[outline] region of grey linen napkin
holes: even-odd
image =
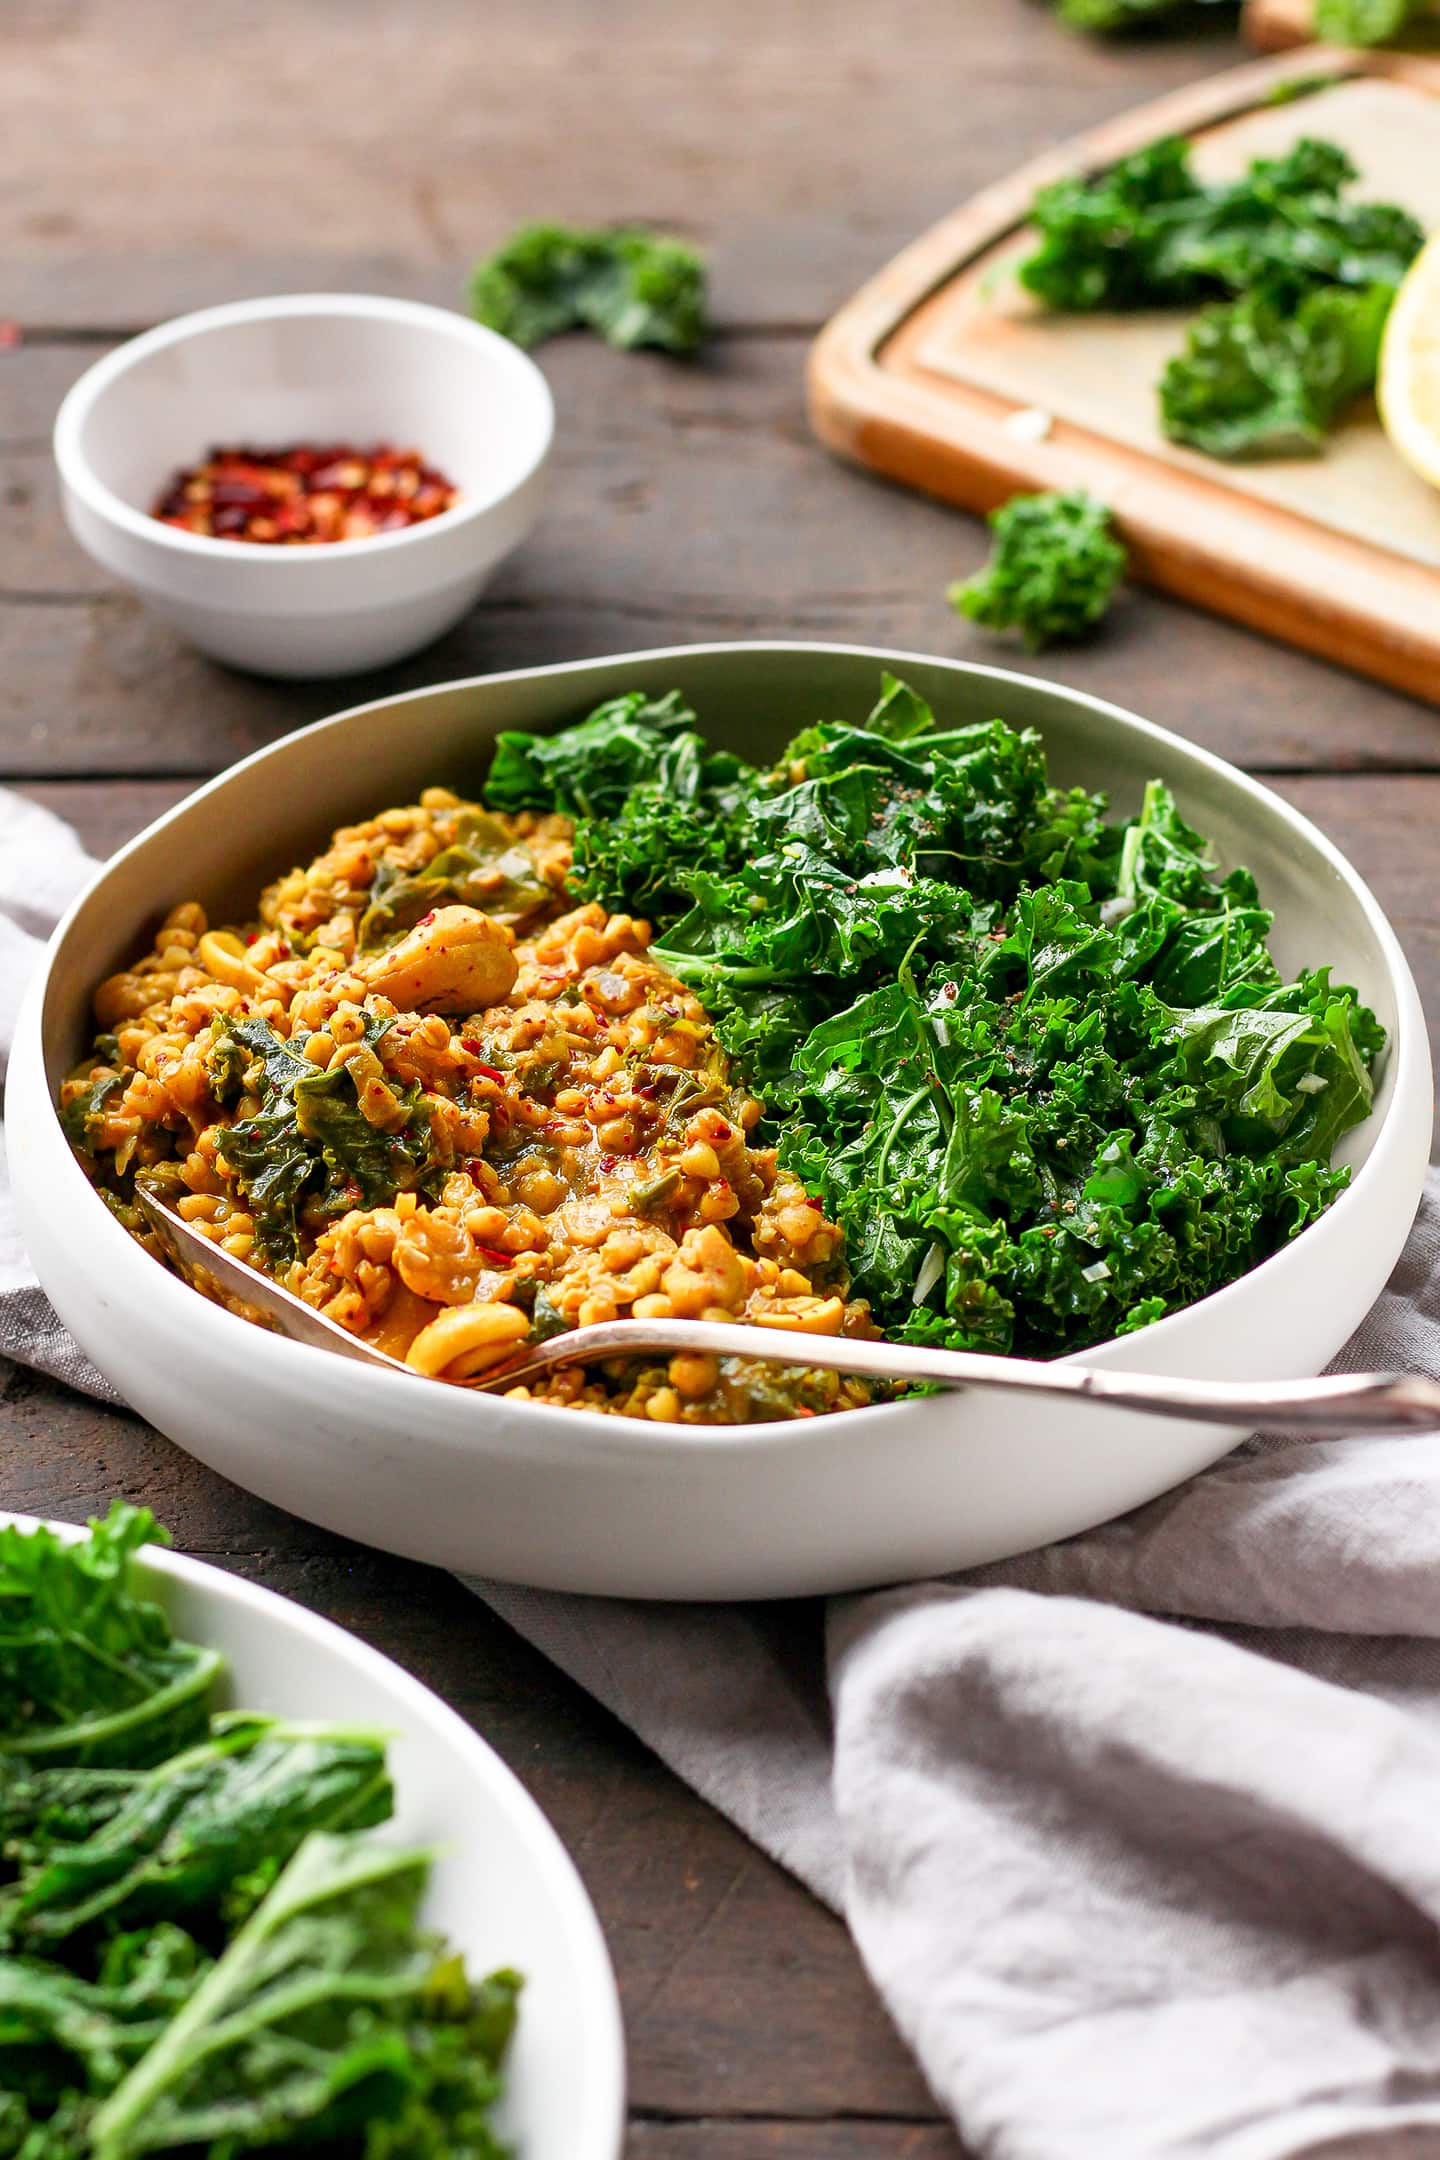
[[[1284,2156],[1440,2153],[1440,1437],[1311,1443],[1259,1438],[1192,1483],[1102,1530],[965,1577],[798,1607],[650,1606],[472,1584],[501,1614],[627,1722],[666,1762],[847,1919],[878,1990],[969,2144],[1002,2160],[1276,2160]],[[1440,1368],[1440,1182],[1434,1177],[1393,1281],[1338,1365]],[[58,907],[86,867],[64,830],[0,797],[0,1029],[42,925],[26,850],[66,844],[46,904]],[[0,1192],[0,1351],[113,1401],[114,1393],[63,1332],[26,1267]]]

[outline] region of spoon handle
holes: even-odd
[[[1278,1425],[1314,1435],[1358,1430],[1431,1430],[1440,1428],[1440,1383],[1418,1374],[1344,1374],[1285,1381],[1216,1381],[1112,1370],[1079,1362],[1044,1362],[880,1341],[824,1336],[738,1324],[689,1320],[617,1321],[583,1327],[521,1349],[503,1366],[483,1374],[472,1384],[482,1389],[512,1386],[525,1377],[576,1363],[620,1355],[689,1352],[756,1358],[772,1363],[827,1369],[892,1382],[918,1382],[1102,1402],[1110,1407],[1238,1428]]]
[[[1419,1431],[1440,1429],[1440,1383],[1418,1374],[1347,1374],[1289,1381],[1226,1382],[1114,1371],[1078,1362],[1043,1362],[871,1340],[823,1336],[744,1324],[672,1319],[651,1321],[619,1320],[577,1328],[538,1344],[526,1344],[466,1385],[478,1393],[498,1390],[567,1365],[618,1356],[699,1352],[844,1373],[890,1382],[919,1382],[1102,1402],[1110,1407],[1241,1429],[1274,1424],[1315,1436],[1353,1431]],[[167,1252],[187,1278],[243,1316],[297,1339],[419,1378],[400,1360],[362,1340],[196,1232],[157,1196],[137,1186],[137,1198]]]

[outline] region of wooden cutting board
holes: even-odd
[[[1440,704],[1440,497],[1394,456],[1368,403],[1336,430],[1324,457],[1227,465],[1168,443],[1158,429],[1155,386],[1166,358],[1182,342],[1187,314],[1048,315],[1019,288],[1012,267],[1029,246],[1024,217],[1036,186],[1069,172],[1097,170],[1166,132],[1192,136],[1205,174],[1225,176],[1310,134],[1341,141],[1360,168],[1359,194],[1404,203],[1428,229],[1440,228],[1440,66],[1407,56],[1322,53],[1335,79],[1305,97],[1283,100],[1287,86],[1316,74],[1321,48],[1300,54],[1257,62],[1146,106],[1033,162],[952,214],[895,259],[831,320],[812,350],[808,384],[812,425],[830,447],[889,476],[974,510],[989,510],[1015,492],[1082,486],[1112,505],[1138,578]]]

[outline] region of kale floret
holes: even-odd
[[[1020,281],[1050,308],[1062,310],[1131,309],[1222,301],[1193,324],[1185,348],[1167,366],[1159,390],[1161,423],[1168,437],[1222,458],[1315,454],[1347,404],[1375,381],[1381,334],[1396,289],[1423,243],[1423,228],[1399,205],[1350,201],[1343,193],[1357,174],[1345,150],[1333,143],[1303,137],[1282,157],[1255,159],[1239,180],[1206,184],[1194,173],[1188,143],[1167,136],[1095,176],[1065,179],[1039,190],[1030,209],[1039,244],[1019,265]]]
[[[1082,491],[1015,496],[988,519],[996,542],[990,560],[978,574],[951,587],[948,598],[959,613],[994,631],[1018,630],[1030,651],[1083,637],[1103,618],[1125,573],[1126,553],[1114,536],[1109,509]]]
[[[1351,402],[1375,383],[1382,336],[1395,288],[1384,284],[1356,291],[1333,285],[1309,294],[1290,315],[1262,293],[1204,311],[1191,328],[1184,350],[1169,362],[1159,384],[1162,425],[1169,438],[1226,459],[1319,454],[1334,423]]]
[[[1198,15],[1202,7],[1223,8],[1233,12],[1238,0],[1058,0],[1057,12],[1061,21],[1071,27],[1089,31],[1109,33],[1149,27],[1164,21]]]
[[[1362,289],[1378,284],[1397,284],[1423,243],[1423,229],[1397,205],[1347,202],[1341,193],[1357,175],[1345,150],[1332,143],[1304,137],[1281,157],[1256,159],[1238,180],[1206,184],[1192,170],[1190,146],[1182,138],[1166,136],[1097,175],[1068,178],[1039,189],[1029,212],[1039,244],[1019,265],[1020,282],[1050,308],[1071,311],[1178,306],[1255,291],[1292,306],[1307,293],[1332,283]]]
[[[468,292],[474,318],[528,349],[570,329],[591,329],[618,348],[657,347],[677,354],[691,352],[701,343],[705,330],[706,274],[702,255],[680,239],[635,226],[592,230],[538,222],[520,229],[494,254],[475,267]]]
[[[1314,34],[1317,38],[1330,43],[1363,47],[1382,44],[1394,39],[1415,19],[1427,12],[1426,0],[1315,0]]]

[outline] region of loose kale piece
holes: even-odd
[[[135,1589],[132,1557],[146,1542],[168,1542],[148,1511],[116,1502],[105,1521],[92,1520],[89,1539],[70,1544],[43,1526],[27,1533],[12,1525],[0,1530],[0,1779],[7,1787],[21,1768],[75,1765],[147,1766],[205,1734],[210,1691],[222,1664],[219,1654],[176,1640],[161,1607]]]
[[[364,2151],[392,2160],[505,2160],[488,2123],[513,2022],[518,1981],[506,1972],[476,1986],[416,1926],[430,1856],[318,1832],[310,1837],[166,2030],[99,2108],[88,2128],[93,2160],[136,2160],[142,2154],[196,2150],[235,2155],[276,2145]]]
[[[707,754],[689,715],[623,700],[562,737],[509,741],[500,781],[540,804],[581,809],[585,876],[623,858],[625,891],[654,893],[655,954],[703,999],[738,1078],[766,1099],[781,1165],[802,1179],[844,1228],[851,1284],[891,1336],[1050,1356],[1139,1327],[1237,1277],[1320,1212],[1349,1176],[1328,1166],[1335,1141],[1367,1112],[1383,1031],[1354,995],[1318,969],[1284,985],[1266,944],[1271,920],[1243,869],[1222,876],[1160,782],[1126,825],[1107,822],[1103,798],[1050,786],[1039,739],[994,719],[944,731],[914,692],[889,678],[868,723],[826,722],[803,730],[768,771],[727,763],[712,795],[697,787],[688,816],[706,838],[686,843],[683,817],[646,824],[627,804],[610,732],[620,725],[644,795],[682,732],[701,773]]]
[[[470,285],[470,307],[477,320],[527,349],[573,328],[590,328],[618,348],[657,347],[676,353],[689,353],[701,343],[705,328],[706,275],[702,255],[681,240],[640,227],[589,230],[539,222],[518,230],[502,248],[475,268]]]
[[[1186,17],[1198,13],[1201,6],[1219,6],[1233,10],[1238,0],[1058,0],[1059,19],[1069,26],[1089,31],[1118,32],[1150,26],[1163,20]]]
[[[224,1102],[243,1088],[260,1095],[259,1111],[226,1127],[217,1146],[222,1160],[230,1167],[255,1219],[257,1252],[272,1266],[287,1267],[300,1253],[300,1205],[320,1219],[331,1221],[350,1209],[387,1205],[399,1191],[435,1192],[444,1175],[418,1085],[396,1090],[404,1122],[382,1129],[365,1119],[349,1066],[319,1070],[259,1018],[220,1015],[213,1024],[207,1065],[216,1097]],[[363,1041],[372,1049],[394,1022],[365,1014]]]
[[[1205,184],[1193,173],[1188,143],[1170,136],[1147,146],[1099,175],[1061,180],[1038,191],[1030,212],[1040,243],[1018,268],[1021,282],[1050,308],[1070,311],[1178,306],[1255,291],[1291,307],[1320,286],[1335,284],[1362,290],[1378,284],[1396,285],[1423,242],[1422,228],[1398,206],[1343,201],[1342,190],[1357,176],[1347,153],[1333,144],[1304,137],[1280,158],[1254,160],[1243,179]]]
[[[1363,47],[1382,44],[1396,38],[1411,22],[1429,11],[1425,0],[1316,0],[1314,30],[1316,37],[1331,43]]]
[[[15,1950],[43,1952],[98,1924],[132,1928],[164,1918],[195,1921],[217,1913],[224,1895],[259,1868],[275,1873],[312,1829],[358,1829],[387,1819],[394,1803],[382,1737],[335,1728],[294,1726],[252,1713],[218,1719],[210,1739],[146,1771],[103,1780],[94,1772],[87,1790],[76,1773],[53,1772],[24,1781],[8,1798],[6,1852],[19,1871],[17,1881],[0,1889],[0,1942]]]
[[[1015,496],[988,519],[996,543],[985,569],[950,588],[948,598],[958,612],[994,631],[1018,629],[1030,651],[1081,638],[1103,618],[1124,575],[1127,555],[1113,535],[1110,511],[1083,491]]]
[[[1383,330],[1395,294],[1392,286],[1376,285],[1359,292],[1334,285],[1309,294],[1291,315],[1260,293],[1204,312],[1193,325],[1184,350],[1170,361],[1160,381],[1163,430],[1171,439],[1227,459],[1319,454],[1343,409],[1375,382]]]

